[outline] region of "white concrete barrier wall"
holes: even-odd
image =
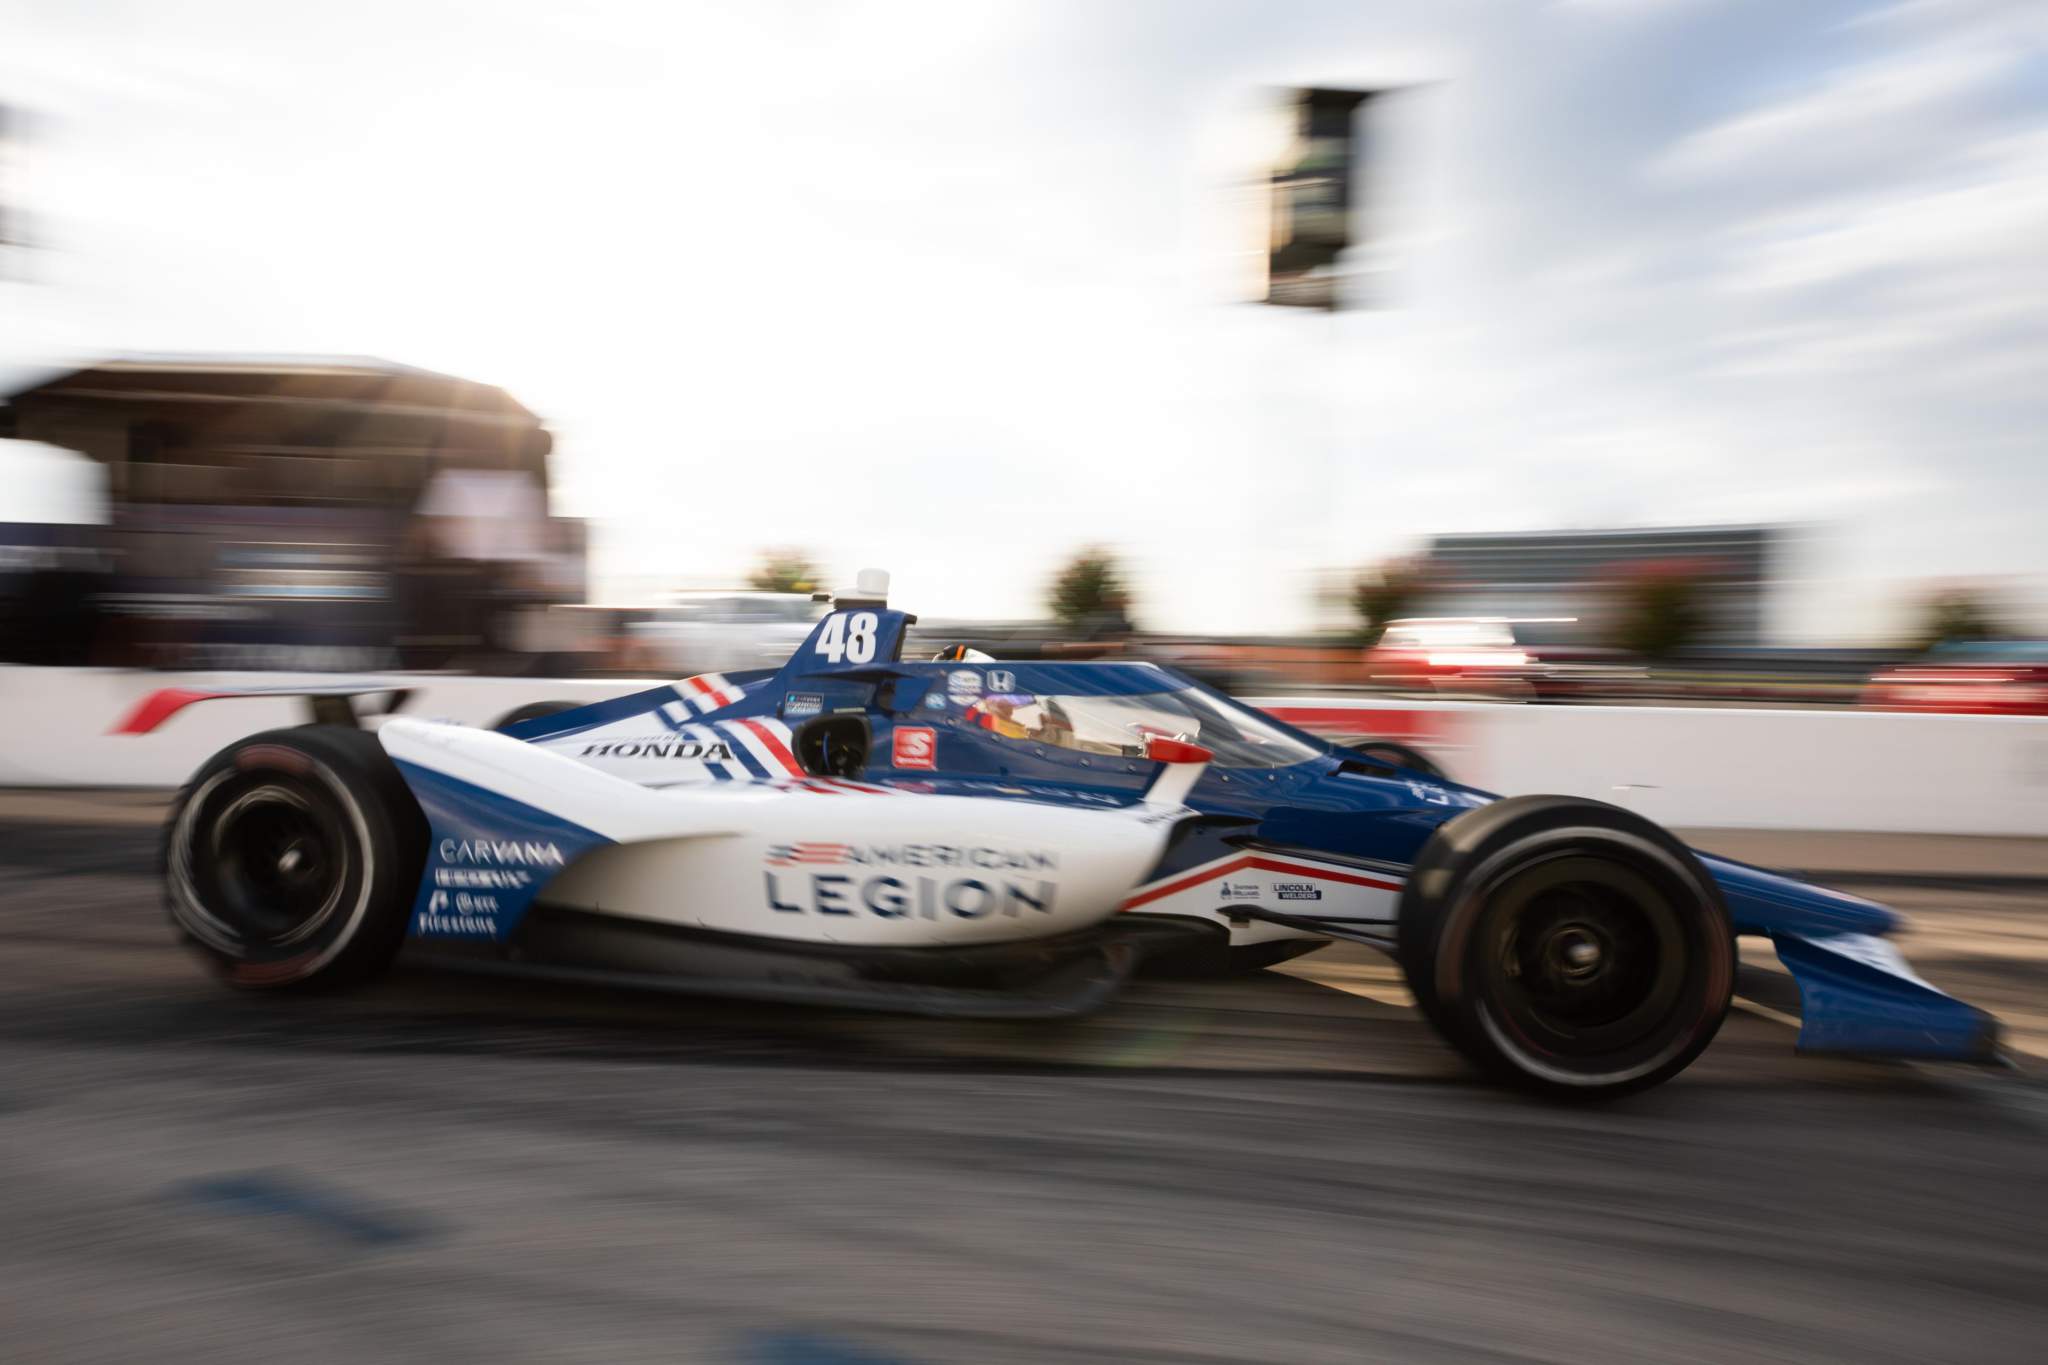
[[[1772,710],[1704,707],[1596,707],[1269,698],[1248,700],[1321,732],[1382,735],[1407,742],[1435,757],[1453,778],[1504,795],[1550,792],[1588,796],[1623,805],[1671,826],[2048,836],[2048,719],[1883,713],[1841,709]]]
[[[1499,793],[1558,792],[1607,799],[1674,826],[2048,836],[2048,719],[1886,714],[1844,710],[1535,706],[1286,697],[1250,700],[1322,732],[1369,734],[1404,740],[1434,755],[1454,778]],[[340,682],[332,674],[152,673],[113,670],[0,667],[0,786],[175,786],[212,752],[251,732],[306,720],[304,701],[283,697],[237,698],[188,706],[149,736],[110,733],[145,697],[162,688],[222,689]],[[482,725],[527,702],[554,699],[588,702],[641,689],[649,680],[564,680],[393,674],[377,681],[414,690],[406,714]]]
[[[303,698],[251,697],[201,702],[178,712],[153,733],[142,735],[109,733],[145,698],[164,687],[205,690],[356,682],[359,675],[224,672],[182,673],[0,666],[0,786],[175,786],[183,783],[201,762],[228,743],[260,730],[303,723],[309,718]],[[526,702],[557,699],[590,702],[652,686],[645,680],[565,680],[393,674],[376,676],[377,682],[413,689],[403,714],[483,726]]]

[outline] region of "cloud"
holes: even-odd
[[[1306,620],[1308,571],[1404,549],[1430,531],[1838,513],[1841,564],[1938,575],[2022,566],[2010,509],[2040,505],[2048,477],[2022,437],[2048,425],[2041,373],[2048,117],[2038,5],[1612,4],[1472,10],[1433,3],[784,5],[511,7],[417,3],[342,11],[49,5],[1,60],[64,120],[37,160],[56,283],[24,297],[4,344],[22,359],[55,349],[199,348],[375,352],[508,385],[558,426],[557,493],[567,510],[601,516],[600,569],[618,583],[729,577],[759,544],[808,544],[838,572],[879,561],[929,614],[1030,612],[1057,557],[1087,539],[1126,547],[1153,624],[1281,630]],[[1253,308],[1228,295],[1248,165],[1240,120],[1262,89],[1311,80],[1416,84],[1375,114],[1372,215],[1390,308],[1333,318]],[[1830,604],[1806,619],[1827,631],[1880,628]]]
[[[1959,124],[1967,122],[1978,99],[2018,74],[2024,64],[2019,53],[1974,47],[1903,54],[1833,73],[1811,90],[1745,112],[1687,135],[1649,167],[1654,179],[1689,185],[1738,177],[1744,180],[1819,175],[1828,179],[1880,169],[1889,175],[1923,157],[1952,153]]]
[[[1959,159],[1950,184],[1920,185],[1856,195],[1789,213],[1775,214],[1737,228],[1734,235],[1746,244],[1736,248],[1729,284],[1742,289],[1796,289],[1835,282],[1870,272],[1954,268],[1981,272],[1987,261],[1998,261],[2001,269],[2032,261],[2036,275],[2048,234],[2048,129],[1974,148]],[[2007,293],[1986,298],[1974,289],[1961,302],[1969,308],[2011,309],[2021,301]]]

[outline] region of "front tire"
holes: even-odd
[[[424,817],[387,755],[371,735],[345,727],[314,725],[262,733],[228,746],[204,765],[180,794],[166,825],[163,853],[167,905],[173,924],[194,949],[236,987],[264,990],[331,988],[357,983],[382,971],[395,955],[408,927],[424,861],[427,833]]]
[[[1440,827],[1424,847],[1404,891],[1397,928],[1398,958],[1420,1008],[1453,1044],[1487,1074],[1558,1098],[1603,1099],[1652,1087],[1682,1071],[1710,1042],[1728,1011],[1735,971],[1735,942],[1717,887],[1690,850],[1651,821],[1607,803],[1560,796],[1523,796],[1471,810]]]

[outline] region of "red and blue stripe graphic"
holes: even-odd
[[[820,842],[800,842],[793,844],[770,846],[765,861],[772,866],[834,865],[846,862],[852,850],[851,844]]]

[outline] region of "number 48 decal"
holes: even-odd
[[[877,618],[874,612],[837,613],[827,618],[816,649],[830,662],[868,663],[873,659],[876,647]]]

